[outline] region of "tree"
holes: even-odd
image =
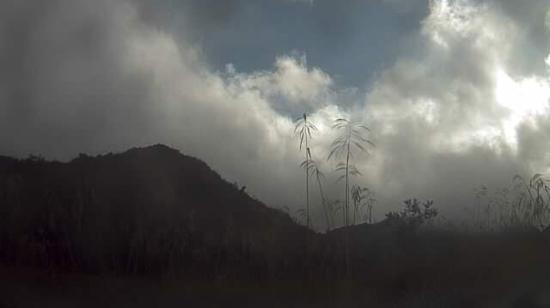
[[[307,114],[305,112],[301,117],[296,120],[295,133],[300,139],[300,152],[304,147],[304,151],[305,159],[301,165],[305,170],[306,210],[306,223],[307,227],[310,227],[310,218],[309,195],[309,175],[308,162],[310,159],[310,152],[308,143],[312,136],[312,132],[317,130],[316,126],[308,120]]]
[[[345,179],[345,192],[344,215],[344,225],[349,226],[349,193],[350,195],[349,178],[350,175],[356,176],[361,174],[357,168],[349,162],[354,158],[354,152],[367,152],[367,145],[374,146],[374,144],[362,135],[369,132],[369,130],[366,126],[359,122],[353,122],[347,119],[339,118],[333,123],[333,129],[339,130],[342,133],[332,142],[330,151],[327,159],[335,158],[339,159],[344,158],[345,160],[338,163],[335,170],[343,174],[337,179],[340,180]]]
[[[386,214],[387,220],[391,223],[399,224],[399,225],[413,229],[415,229],[426,222],[431,220],[436,217],[439,213],[437,209],[433,207],[434,202],[431,200],[426,201],[421,204],[420,201],[415,198],[413,199],[409,199],[404,201],[404,205],[403,209],[399,212],[390,212]]]

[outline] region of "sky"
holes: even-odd
[[[304,174],[300,167],[303,155],[294,132],[295,120],[305,111],[318,128],[311,142],[312,155],[326,175],[326,187],[331,199],[344,199],[343,182],[336,182],[335,161],[326,161],[330,146],[337,133],[330,128],[335,119],[344,117],[370,127],[368,137],[376,146],[354,156],[353,162],[363,175],[352,178],[351,183],[368,187],[376,194],[375,214],[379,218],[409,198],[432,199],[446,217],[468,217],[476,187],[483,185],[496,189],[510,184],[514,175],[548,174],[550,161],[550,1],[546,0],[257,0],[96,0],[62,0],[42,1],[1,0],[0,11],[0,154],[21,157],[37,153],[49,159],[67,161],[81,153],[99,154],[122,151],[131,147],[163,143],[202,159],[229,181],[246,185],[248,193],[274,207],[288,207],[293,212],[304,207]],[[322,229],[316,186],[311,184],[314,225]]]

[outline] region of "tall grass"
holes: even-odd
[[[547,180],[540,174],[536,174],[528,179],[518,175],[514,176],[512,183],[508,186],[492,191],[486,186],[482,186],[475,190],[476,205],[475,205],[473,223],[475,228],[480,230],[491,231],[522,228],[534,228],[541,231],[547,229],[550,225],[550,187]]]
[[[299,137],[300,141],[300,146],[299,144],[300,152],[303,148],[305,158],[301,165],[304,167],[305,173],[305,179],[306,201],[306,223],[307,227],[311,227],[310,222],[310,213],[309,190],[309,180],[310,172],[308,168],[308,161],[311,159],[310,154],[309,144],[309,140],[312,136],[312,132],[317,130],[316,126],[310,121],[309,121],[306,112],[300,118],[296,119],[295,134]]]
[[[343,161],[339,161],[336,166],[336,171],[342,173],[338,179],[339,180],[345,180],[345,197],[343,221],[344,226],[349,226],[350,215],[349,210],[350,188],[349,180],[350,176],[356,176],[361,174],[355,165],[351,163],[354,157],[357,152],[367,152],[367,146],[375,146],[372,142],[364,136],[369,130],[366,126],[359,122],[355,122],[342,118],[334,120],[333,129],[338,130],[340,133],[334,140],[331,145],[330,151],[327,159],[330,160],[332,158],[339,159],[343,159]]]
[[[351,194],[353,202],[353,224],[360,223],[364,221],[370,224],[374,223],[373,222],[373,207],[376,200],[374,197],[374,193],[366,187],[362,187],[358,185],[353,185],[351,190]],[[367,212],[364,213],[365,208]]]
[[[317,183],[320,198],[321,202],[321,205],[325,219],[326,229],[329,230],[331,229],[331,223],[329,215],[328,204],[329,202],[327,198],[323,187],[323,183],[325,179],[325,175],[320,169],[318,162],[312,158],[311,152],[312,151],[308,150],[308,160],[302,162],[301,166],[307,170],[310,174],[310,175],[314,177]]]

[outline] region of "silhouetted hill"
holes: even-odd
[[[0,155],[0,172],[4,172],[14,164],[17,163],[17,160],[9,157],[3,156]]]
[[[203,162],[195,158],[181,154],[178,151],[162,145],[157,145],[149,147],[132,149],[121,154],[100,156],[93,158],[82,156],[65,166],[74,170],[68,170],[73,178],[79,178],[85,185],[93,186],[96,194],[102,198],[107,198],[102,202],[114,207],[118,204],[126,204],[131,207],[130,203],[141,206],[142,216],[161,222],[185,223],[189,228],[201,231],[213,238],[227,235],[227,232],[257,233],[261,230],[276,229],[280,232],[303,232],[304,228],[295,224],[287,214],[268,207],[223,179]]]
[[[110,154],[93,157],[82,154],[68,163],[48,162],[38,158],[22,160],[0,157],[0,257],[10,262],[25,262],[60,267],[131,272],[189,271],[207,268],[216,276],[224,272],[216,267],[239,268],[239,264],[265,267],[265,262],[273,262],[269,266],[280,266],[287,258],[298,258],[297,254],[303,253],[305,237],[313,233],[296,223],[285,213],[268,207],[223,179],[203,162],[160,144],[143,148],[135,148],[120,154]]]

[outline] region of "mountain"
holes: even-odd
[[[304,249],[305,238],[314,236],[313,232],[295,223],[286,213],[270,208],[227,181],[201,161],[163,145],[135,148],[120,154],[110,154],[93,157],[82,154],[68,163],[49,162],[37,157],[22,160],[0,157],[0,258],[5,261],[92,271],[153,272],[196,272],[201,275],[225,275],[243,268],[270,268],[284,266],[289,258],[298,260]]]

